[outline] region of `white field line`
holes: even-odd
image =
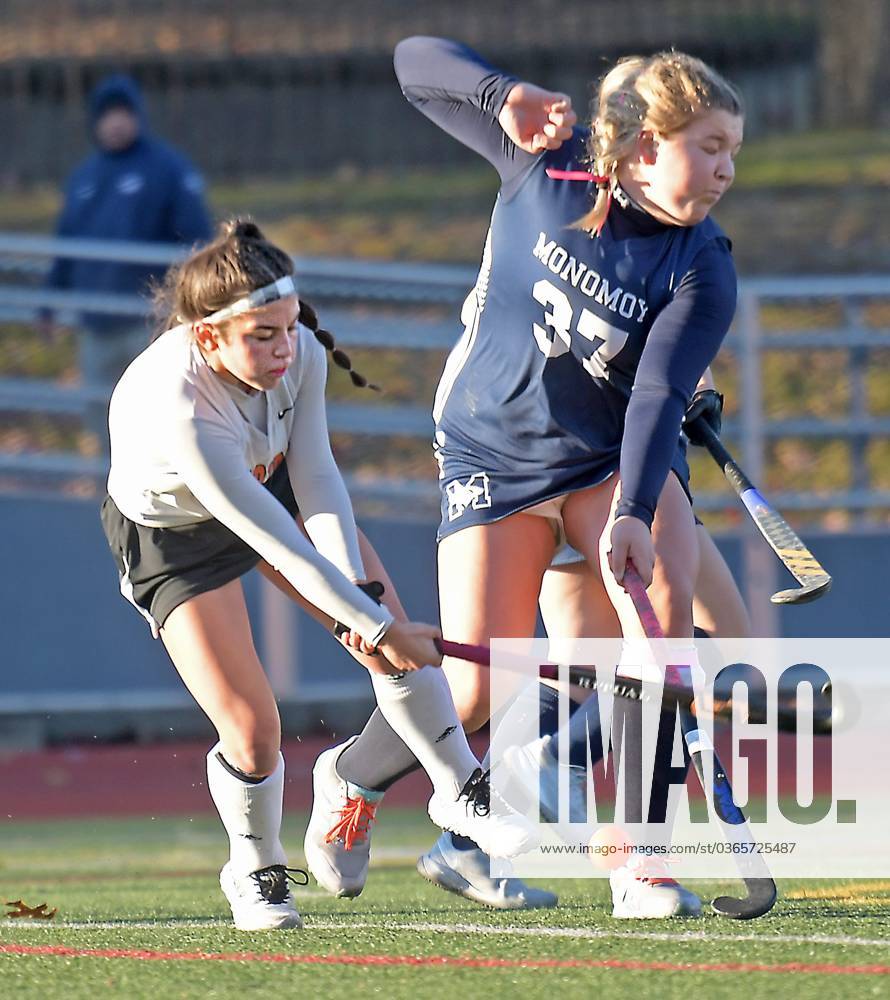
[[[712,944],[724,942],[756,942],[762,944],[812,944],[890,948],[890,938],[872,939],[848,936],[753,934],[725,934],[708,930],[676,932],[652,932],[625,930],[605,930],[580,927],[495,926],[486,924],[450,923],[394,923],[383,919],[379,922],[343,920],[339,921],[310,919],[306,919],[306,931],[399,930],[409,932],[511,937],[558,938],[581,940],[644,940],[677,943],[706,941]],[[55,929],[94,930],[173,930],[187,928],[226,927],[229,921],[219,919],[159,921],[11,921],[1,924],[0,928],[32,929],[45,932]]]

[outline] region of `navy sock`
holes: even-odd
[[[453,847],[459,851],[466,851],[477,850],[479,849],[477,844],[469,838],[464,836],[453,833],[450,834]]]
[[[600,719],[597,698],[594,694],[580,704],[573,703],[569,721],[569,765],[585,768],[587,764],[587,754],[589,749],[591,762],[594,766],[603,756]]]
[[[559,692],[548,684],[540,683],[539,688],[539,735],[543,737],[550,736],[559,729]]]
[[[639,702],[617,698],[613,704],[613,732],[622,742],[622,753],[626,755],[625,785],[626,821],[643,823],[642,788],[642,710]],[[649,806],[648,821],[652,823],[664,823],[669,791],[672,784],[683,784],[689,764],[689,757],[684,744],[684,764],[678,768],[671,765],[674,713],[672,709],[661,716],[656,747],[655,764]],[[591,764],[595,766],[603,757],[601,726],[597,697],[593,694],[571,716],[569,722],[570,764],[586,768],[588,746],[590,751]]]

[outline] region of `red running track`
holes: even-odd
[[[58,749],[22,752],[0,751],[0,820],[109,816],[182,815],[212,813],[212,806],[206,790],[205,756],[209,745],[203,743],[167,743],[150,745],[74,746]],[[285,809],[309,809],[311,805],[311,771],[315,758],[334,741],[322,736],[284,742],[283,750],[286,761]],[[397,782],[387,794],[387,805],[424,806],[432,791],[426,775],[419,771]],[[488,734],[471,736],[471,744],[480,759],[487,749]],[[688,785],[693,796],[702,792],[693,776]],[[722,759],[727,762],[731,754],[719,742]]]
[[[627,970],[635,971],[805,973],[839,975],[890,975],[890,966],[873,964],[848,966],[822,963],[705,963],[604,959],[517,959],[397,955],[304,955],[239,952],[233,953],[165,952],[142,949],[95,949],[58,946],[0,945],[0,954],[140,960],[145,961],[206,961],[239,962],[252,961],[304,965],[345,965],[375,967],[408,966],[412,967],[517,969],[564,968]]]
[[[0,752],[0,819],[26,819],[109,816],[182,815],[209,813],[214,810],[206,788],[206,755],[209,744],[189,742],[147,745],[73,746],[51,750],[20,752]],[[282,748],[286,761],[285,809],[308,809],[311,805],[311,770],[317,756],[336,741],[321,737],[286,741]],[[417,772],[398,782],[386,796],[391,805],[425,805],[432,791],[424,772]]]

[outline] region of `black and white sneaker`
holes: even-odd
[[[302,918],[297,910],[290,892],[289,881],[299,885],[306,885],[309,877],[299,869],[289,869],[282,865],[275,865],[244,875],[236,875],[228,862],[220,872],[220,885],[231,907],[235,928],[246,931],[293,928],[303,928]],[[306,881],[299,881],[293,877],[292,872],[301,874]]]

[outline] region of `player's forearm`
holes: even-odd
[[[302,362],[303,368],[301,383],[294,405],[294,417],[286,459],[289,477],[307,531],[316,549],[337,566],[345,576],[354,581],[365,579],[352,504],[330,446],[325,400],[327,365],[325,351],[313,338],[303,340]]]
[[[336,566],[313,547],[277,500],[260,487],[270,503],[252,503],[250,516],[235,504],[204,496],[200,501],[206,506],[209,499],[215,517],[235,532],[268,563],[277,570],[312,604],[337,621],[341,621],[372,644],[377,644],[393,619],[387,609],[379,606],[360,590]]]
[[[635,388],[627,412],[620,462],[621,496],[615,516],[635,516],[651,527],[659,496],[670,471],[677,446],[685,404],[680,395],[667,389],[645,390]]]
[[[177,468],[193,495],[210,514],[232,531],[288,580],[308,601],[333,618],[344,623],[370,642],[376,643],[393,619],[387,610],[379,606],[360,590],[331,562],[315,549],[280,502],[249,474],[233,443],[198,425],[186,424],[178,436]]]
[[[306,530],[316,549],[336,566],[346,576],[352,581],[365,580],[365,573],[360,553],[357,530],[351,502],[338,471],[336,477],[324,480],[316,480],[313,486],[319,490],[319,500],[309,500],[305,491],[298,488],[294,490]]]
[[[401,87],[408,101],[445,131],[489,160],[503,174],[510,171],[515,161],[515,150],[498,123],[497,118],[510,91],[517,82],[515,78],[492,67],[476,53],[460,43],[445,39],[417,36],[403,40],[397,45],[394,56],[394,67]]]

